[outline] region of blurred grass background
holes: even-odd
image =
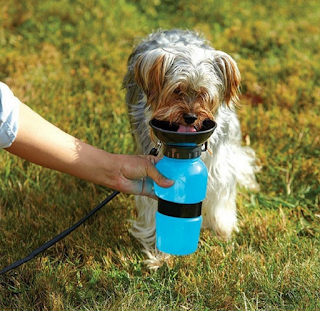
[[[258,178],[261,185],[261,193],[253,194],[240,190],[238,198],[240,232],[228,243],[219,241],[209,232],[203,232],[199,250],[191,256],[173,258],[156,272],[149,272],[142,262],[144,256],[138,243],[130,236],[126,219],[135,217],[132,196],[121,195],[71,235],[32,261],[0,278],[0,310],[320,310],[320,265],[319,261],[320,215],[319,203],[320,183],[319,171],[320,129],[320,10],[318,1],[281,0],[277,1],[193,0],[56,0],[0,0],[0,80],[8,84],[19,98],[47,119],[69,133],[91,144],[115,153],[134,153],[121,83],[126,70],[126,62],[136,39],[157,29],[184,28],[201,31],[216,49],[223,50],[235,58],[242,74],[242,108],[239,112],[245,142],[249,139],[264,167]],[[0,268],[19,259],[74,223],[112,191],[25,162],[1,150],[0,155]]]

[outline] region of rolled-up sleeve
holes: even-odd
[[[0,82],[0,149],[8,147],[13,143],[17,135],[18,130],[19,118],[19,109],[20,103],[19,99],[15,97],[9,87],[5,83]]]

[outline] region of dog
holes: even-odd
[[[206,198],[202,204],[203,228],[210,228],[222,239],[229,239],[234,231],[238,231],[236,205],[237,184],[253,191],[259,191],[259,186],[255,175],[259,170],[254,150],[248,146],[244,147],[240,144],[242,137],[239,121],[235,111],[239,104],[240,72],[234,59],[226,53],[215,49],[200,35],[192,31],[175,29],[173,30],[159,30],[151,34],[141,41],[133,51],[128,60],[127,72],[124,78],[123,85],[126,91],[126,101],[130,120],[138,154],[148,154],[156,142],[149,125],[149,121],[153,118],[175,124],[180,132],[193,132],[199,130],[205,120],[214,120],[217,124],[217,128],[207,142],[208,152],[203,152],[201,158],[206,165],[209,173]],[[140,241],[148,257],[146,261],[151,269],[157,269],[169,256],[157,250],[155,244],[155,214],[157,210],[157,201],[146,197],[136,196],[137,219],[133,221],[131,234]]]

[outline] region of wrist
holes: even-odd
[[[122,176],[121,169],[123,158],[122,160],[122,155],[117,154],[109,153],[105,151],[98,149],[98,152],[96,162],[96,172],[95,176],[97,179],[95,183],[99,184],[105,187],[117,190],[121,190],[122,184]]]

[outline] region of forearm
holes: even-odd
[[[19,129],[17,137],[14,143],[7,150],[12,153],[29,161],[39,165],[75,176],[99,184],[106,185],[105,168],[105,164],[102,164],[110,158],[111,162],[113,155],[89,145],[75,138],[59,129],[44,119],[24,104],[20,105]]]

